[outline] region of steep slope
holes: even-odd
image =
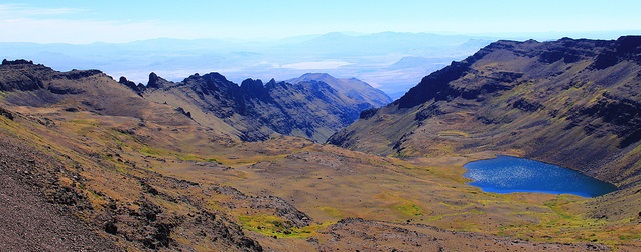
[[[326,73],[307,73],[297,78],[284,81],[286,82],[296,84],[303,82],[314,81],[326,83],[339,92],[347,96],[360,102],[364,102],[370,104],[374,108],[378,108],[386,105],[393,101],[382,91],[372,87],[367,83],[355,78],[344,78],[338,79]]]
[[[625,187],[641,182],[641,168],[638,164],[641,154],[640,132],[641,117],[641,37],[630,36],[611,41],[561,39],[557,41],[540,43],[532,40],[523,42],[501,41],[491,44],[472,56],[427,76],[401,98],[380,110],[364,112],[356,123],[332,137],[328,142],[353,149],[406,156],[431,156],[449,153],[466,153],[487,150],[511,151],[529,157],[561,165],[582,171],[590,175]]]
[[[169,82],[152,73],[148,84],[142,95],[148,99],[180,108],[190,114],[191,118],[203,125],[207,124],[202,118],[214,116],[223,120],[237,130],[241,139],[249,141],[264,140],[275,134],[298,136],[309,138],[317,142],[325,142],[332,134],[356,120],[360,111],[371,108],[370,104],[347,96],[323,82],[309,81],[293,84],[271,81],[265,84],[258,80],[248,79],[242,82],[240,86],[228,80],[223,76],[217,73],[211,73],[203,75],[193,75],[178,83]]]

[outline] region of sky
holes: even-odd
[[[420,0],[268,0],[199,0],[195,1],[157,0],[152,1],[122,0],[60,0],[54,1],[26,0],[22,1],[0,0],[0,42],[72,43],[77,44],[100,42],[118,43],[157,38],[179,38],[186,39],[207,38],[253,40],[271,39],[332,32],[376,33],[385,31],[475,35],[486,34],[565,32],[618,31],[641,31],[641,1],[635,0],[562,0],[510,0],[442,0],[438,1]]]

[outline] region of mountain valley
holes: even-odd
[[[607,250],[634,251],[641,247],[639,163],[641,140],[638,130],[641,118],[638,92],[641,81],[641,38],[631,36],[612,41],[563,39],[549,42],[496,41],[468,58],[429,75],[395,102],[358,79],[343,79],[324,74],[308,74],[283,82],[248,79],[237,85],[218,73],[194,74],[177,83],[151,73],[147,85],[138,85],[122,77],[118,81],[98,70],[59,71],[23,60],[4,60],[0,68],[0,178],[7,182],[1,199],[7,202],[20,202],[20,194],[4,193],[23,190],[52,209],[26,211],[26,219],[50,218],[57,223],[85,223],[77,234],[53,228],[25,228],[23,232],[33,236],[68,240],[71,250],[96,244],[93,250],[134,251],[214,251],[411,251],[603,251]],[[562,165],[617,185],[618,191],[598,198],[528,193],[494,194],[466,184],[464,164],[500,154],[521,156]],[[32,242],[29,250],[51,250],[45,242]],[[17,240],[21,234],[3,231],[4,240]],[[12,250],[16,243],[0,242],[0,250]],[[0,204],[0,212],[10,212],[13,204]]]

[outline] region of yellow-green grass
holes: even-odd
[[[242,215],[237,218],[245,229],[263,234],[263,235],[280,238],[305,238],[311,236],[313,231],[314,232],[319,229],[320,225],[313,225],[301,228],[290,227],[291,224],[286,224],[287,221],[277,216],[265,214],[257,214],[253,215]]]

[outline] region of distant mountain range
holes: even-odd
[[[340,77],[356,77],[369,83],[393,97],[398,98],[423,76],[444,66],[455,60],[459,60],[495,40],[494,38],[468,36],[386,32],[367,35],[348,35],[341,33],[333,33],[275,40],[243,42],[208,39],[187,40],[175,39],[156,39],[119,44],[99,43],[81,45],[65,44],[0,43],[0,58],[12,59],[21,58],[33,60],[61,71],[68,71],[74,69],[99,69],[112,76],[124,76],[137,83],[147,82],[147,73],[153,72],[171,81],[179,82],[186,76],[196,73],[215,71],[225,75],[229,80],[239,83],[248,78],[286,80],[311,72],[324,72]],[[418,65],[414,64],[411,69],[399,68],[403,65],[396,64],[391,70],[391,65],[405,57],[419,57],[427,59]]]

